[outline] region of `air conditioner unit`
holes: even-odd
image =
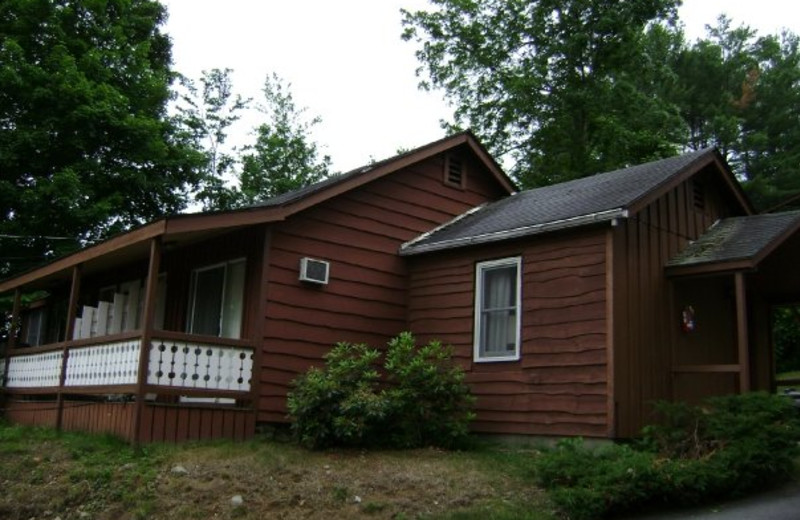
[[[300,259],[300,268],[299,281],[307,282],[324,285],[328,283],[329,275],[329,262],[305,257]]]

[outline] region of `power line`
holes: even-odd
[[[0,234],[0,238],[4,238],[24,240],[34,238],[52,240],[73,240],[77,241],[78,239],[74,237],[62,237],[52,236],[30,235],[18,235]]]

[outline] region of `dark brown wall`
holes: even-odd
[[[412,331],[419,331],[418,340],[423,341],[437,339],[454,346],[457,359],[467,372],[467,380],[477,398],[477,418],[473,428],[482,433],[606,436],[608,422],[606,332],[606,229],[596,229],[564,235],[547,235],[516,242],[428,255],[411,259],[409,307],[409,324]],[[520,361],[480,363],[473,362],[473,333],[475,266],[477,262],[519,255],[523,257],[522,300],[522,347]]]
[[[401,244],[443,223],[481,203],[501,197],[505,193],[471,155],[464,153],[463,158],[467,164],[465,189],[445,185],[443,181],[444,156],[438,156],[387,176],[293,216],[284,223],[273,226],[270,240],[268,278],[260,376],[259,421],[286,421],[286,397],[291,381],[313,364],[320,364],[322,356],[338,341],[363,342],[382,347],[389,338],[406,329],[406,262],[398,254]],[[305,256],[330,261],[330,284],[321,287],[298,282],[300,259]]]
[[[720,276],[680,279],[674,281],[674,312],[676,317],[672,358],[674,366],[721,365],[734,365],[738,363],[738,346],[736,334],[736,307],[734,285],[734,277],[729,274]],[[739,373],[707,373],[676,373],[672,380],[672,398],[695,404],[710,396],[728,394],[738,392]],[[680,312],[689,305],[695,311],[695,330],[690,332],[680,331]]]
[[[718,219],[733,214],[731,202],[723,198],[712,170],[697,172],[698,178],[704,181],[705,191],[704,208],[695,207],[691,180],[686,181],[620,223],[614,230],[614,355],[616,426],[615,436],[624,437],[634,436],[652,418],[652,401],[672,398],[672,345],[679,330],[678,312],[672,303],[674,297],[671,285],[664,275],[664,265],[690,241],[696,239]]]
[[[161,273],[166,273],[167,287],[167,304],[165,318],[165,330],[185,331],[192,270],[215,264],[246,257],[245,306],[245,312],[243,317],[242,334],[243,339],[255,339],[252,335],[255,318],[252,311],[257,307],[258,282],[260,254],[265,234],[264,226],[254,226],[223,234],[215,238],[173,250],[167,244],[161,265]]]

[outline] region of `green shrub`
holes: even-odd
[[[537,481],[549,491],[553,501],[572,519],[601,518],[610,514],[667,504],[675,506],[693,505],[714,499],[734,497],[787,477],[793,471],[794,461],[800,454],[800,425],[797,412],[785,397],[753,392],[752,394],[711,398],[701,408],[679,403],[658,403],[657,409],[661,416],[660,424],[644,428],[642,440],[634,445],[610,445],[594,450],[585,447],[580,440],[561,441],[555,449],[545,452],[534,462]]]
[[[787,477],[794,469],[794,460],[800,453],[800,417],[788,398],[760,392],[746,394],[715,397],[707,400],[703,407],[695,407],[671,403],[658,403],[657,410],[666,419],[659,424],[645,428],[642,438],[646,446],[666,457],[705,460],[710,467],[716,467],[719,477],[716,487],[728,495],[740,494]]]
[[[322,448],[334,445],[349,446],[359,446],[369,441],[375,434],[374,427],[384,418],[387,404],[378,391],[379,374],[376,367],[380,352],[363,344],[338,343],[325,357],[326,365],[324,369],[313,367],[294,382],[294,389],[289,395],[287,404],[290,415],[294,418],[293,429],[301,444],[314,448]]]
[[[574,520],[600,518],[612,512],[622,512],[651,501],[661,493],[661,481],[656,457],[650,453],[636,450],[629,446],[612,444],[593,449],[584,445],[582,439],[568,439],[558,443],[555,449],[545,452],[536,462],[536,476],[539,484],[550,491],[551,499]]]
[[[463,370],[452,363],[452,348],[443,346],[440,342],[434,341],[418,348],[412,333],[404,332],[389,342],[384,366],[386,371],[388,386],[384,393],[390,412],[390,420],[386,422],[391,445],[397,447],[412,447],[426,445],[435,445],[443,447],[454,447],[468,436],[468,423],[475,417],[471,410],[475,400],[465,383]]]
[[[411,333],[405,332],[389,342],[383,368],[384,379],[378,370],[381,352],[360,344],[339,343],[326,357],[324,369],[313,368],[296,380],[288,398],[288,411],[294,421],[293,428],[300,443],[312,448],[323,448],[333,446],[380,446],[406,448],[428,445],[451,447],[463,441],[468,433],[468,423],[473,417],[471,407],[474,401],[464,381],[463,371],[451,362],[451,350],[434,341],[418,348]]]

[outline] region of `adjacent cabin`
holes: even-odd
[[[14,294],[14,330],[0,360],[1,396],[6,417],[15,422],[112,433],[140,442],[252,436],[258,424],[286,422],[286,396],[292,381],[341,340],[379,345],[406,329],[423,341],[436,338],[452,345],[478,403],[474,431],[501,434],[631,437],[649,420],[654,399],[696,399],[709,395],[774,388],[769,316],[771,305],[798,299],[800,279],[788,266],[800,260],[800,213],[756,215],[720,153],[710,149],[521,193],[474,136],[467,131],[242,210],[169,216],[1,282],[0,294]],[[22,306],[22,294],[42,297]]]

